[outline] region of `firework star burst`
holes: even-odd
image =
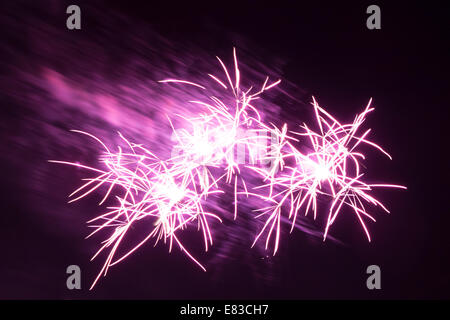
[[[97,167],[86,166],[76,162],[51,160],[51,162],[75,166],[91,172],[94,176],[86,179],[83,185],[70,194],[70,202],[80,200],[100,188],[107,190],[99,202],[100,206],[110,197],[116,205],[107,207],[107,212],[90,220],[89,225],[93,230],[88,237],[105,229],[110,233],[92,259],[104,251],[108,251],[105,262],[92,285],[91,290],[102,275],[106,276],[109,268],[122,261],[152,238],[155,244],[161,241],[167,244],[170,252],[175,245],[199,267],[206,271],[205,267],[190,252],[180,239],[179,233],[191,226],[195,226],[202,236],[205,252],[214,243],[210,225],[211,220],[223,221],[218,214],[205,209],[204,205],[211,195],[225,193],[223,185],[229,185],[233,191],[234,212],[230,212],[235,222],[239,224],[238,199],[242,194],[246,199],[257,198],[262,206],[253,208],[255,219],[263,219],[263,226],[255,237],[253,246],[264,234],[266,250],[273,239],[273,255],[278,251],[282,222],[287,219],[291,224],[291,232],[297,224],[299,215],[311,212],[314,219],[323,212],[327,212],[326,224],[322,235],[325,241],[331,227],[345,207],[349,208],[357,217],[369,240],[370,236],[366,223],[367,219],[375,221],[374,217],[366,210],[367,205],[378,206],[388,212],[387,208],[370,194],[371,189],[382,187],[395,188],[406,188],[395,184],[372,184],[365,181],[361,163],[366,158],[357,148],[365,144],[375,148],[390,158],[389,153],[367,138],[371,130],[361,132],[361,128],[368,114],[374,110],[369,103],[363,112],[356,116],[353,122],[348,124],[341,123],[318,104],[314,98],[312,104],[316,122],[314,130],[304,122],[298,130],[290,131],[285,123],[281,127],[265,123],[257,103],[263,93],[279,85],[282,80],[270,81],[268,77],[257,87],[242,88],[237,52],[233,50],[234,69],[230,72],[218,56],[221,74],[208,74],[209,80],[206,84],[177,79],[166,79],[159,81],[166,85],[180,85],[205,92],[206,99],[186,101],[196,106],[198,112],[195,116],[177,115],[185,125],[177,128],[169,117],[168,121],[173,131],[174,143],[171,156],[167,159],[162,159],[141,144],[136,143],[119,133],[124,146],[116,146],[113,151],[97,137],[87,132],[73,130],[89,137],[101,145],[103,152],[97,161],[101,164]],[[151,221],[151,226],[140,242],[122,255],[118,255],[118,249],[133,225],[140,221]],[[224,99],[208,93],[208,86],[219,87],[229,99]],[[251,173],[256,174],[260,181],[258,186],[249,187],[246,181]],[[318,209],[318,197],[329,200],[328,210]],[[243,150],[248,154],[248,162],[238,154]]]

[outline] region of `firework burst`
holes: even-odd
[[[291,134],[302,137],[300,141],[301,146],[309,151],[305,153],[298,150],[290,141],[286,140],[286,130],[273,130],[279,137],[277,151],[272,157],[276,160],[280,170],[276,175],[274,170],[268,173],[264,170],[253,168],[256,172],[261,174],[268,183],[257,188],[269,187],[269,194],[252,193],[270,203],[268,207],[257,210],[263,212],[258,216],[267,216],[266,223],[255,239],[255,243],[267,230],[266,249],[275,230],[274,255],[279,245],[281,216],[283,207],[288,207],[288,218],[292,221],[291,233],[295,225],[298,214],[303,208],[305,217],[311,210],[316,220],[318,210],[317,199],[321,196],[330,198],[331,203],[323,236],[324,241],[328,234],[329,229],[345,206],[350,207],[357,217],[363,228],[369,241],[371,240],[364,218],[376,221],[365,209],[364,202],[381,207],[384,211],[389,212],[381,202],[368,193],[375,188],[382,187],[407,189],[403,186],[392,184],[370,184],[363,180],[364,174],[361,170],[360,161],[366,159],[363,153],[357,151],[357,147],[361,144],[367,144],[379,150],[392,160],[391,156],[378,145],[366,139],[371,129],[360,134],[359,130],[368,115],[373,109],[370,100],[366,108],[361,114],[357,115],[352,124],[342,124],[322,108],[318,104],[313,97],[313,106],[319,131],[315,132],[304,123],[301,127],[302,131],[298,132],[291,132]],[[283,166],[284,161],[290,158],[294,164],[290,166]],[[274,186],[281,191],[274,192]]]
[[[91,287],[95,285],[101,275],[106,275],[109,267],[119,263],[150,239],[155,238],[155,245],[161,240],[169,243],[170,252],[174,243],[191,259],[204,270],[207,270],[189,252],[183,245],[177,236],[177,232],[181,231],[193,222],[197,222],[198,229],[202,231],[206,251],[213,242],[207,218],[213,218],[221,221],[218,216],[207,212],[203,209],[202,201],[208,194],[221,193],[222,191],[205,188],[200,192],[194,189],[190,180],[184,180],[178,169],[161,160],[149,150],[140,145],[130,142],[119,133],[126,145],[128,151],[119,146],[117,152],[113,152],[98,138],[86,132],[75,131],[89,136],[99,142],[105,150],[99,160],[103,165],[104,169],[99,169],[71,162],[55,161],[50,162],[72,165],[99,174],[95,177],[86,179],[86,183],[72,193],[70,202],[76,201],[88,195],[103,185],[108,185],[107,191],[99,204],[103,204],[106,199],[113,193],[117,204],[115,207],[108,207],[109,211],[89,221],[90,225],[94,230],[88,237],[102,230],[112,229],[112,233],[92,258],[97,257],[100,253],[109,248],[109,252],[104,265]],[[115,258],[119,246],[132,225],[142,220],[150,220],[154,225],[141,242],[119,258]]]
[[[266,234],[266,250],[274,238],[274,255],[278,250],[282,225],[281,221],[287,219],[291,222],[291,232],[297,224],[300,212],[307,216],[311,211],[315,220],[319,214],[318,197],[328,199],[330,203],[323,239],[327,238],[330,228],[344,208],[348,207],[357,217],[369,240],[370,236],[365,219],[376,220],[366,211],[365,204],[377,206],[388,212],[385,206],[371,195],[370,191],[377,187],[406,188],[400,185],[386,184],[371,184],[365,181],[361,163],[366,158],[357,148],[363,144],[376,148],[390,158],[389,154],[378,145],[368,139],[369,129],[360,134],[360,129],[369,113],[373,111],[370,101],[366,108],[349,124],[342,124],[322,108],[313,97],[312,103],[318,130],[313,130],[304,122],[298,131],[289,131],[286,123],[279,128],[272,124],[264,124],[261,111],[255,104],[263,93],[279,84],[280,80],[269,83],[268,76],[258,90],[241,88],[241,75],[236,54],[234,49],[234,78],[230,73],[221,59],[217,58],[223,72],[221,76],[208,74],[214,85],[220,87],[229,99],[220,98],[216,95],[208,95],[208,85],[177,79],[164,79],[161,83],[190,86],[205,91],[207,99],[189,100],[200,111],[194,116],[177,115],[185,125],[177,129],[169,118],[175,141],[170,158],[163,160],[142,145],[131,142],[119,133],[125,147],[117,147],[117,151],[111,151],[99,138],[82,131],[75,131],[89,136],[101,144],[104,151],[100,158],[101,168],[95,168],[72,162],[52,161],[85,169],[96,174],[70,195],[71,202],[81,199],[104,185],[108,186],[100,204],[112,196],[117,205],[108,207],[109,211],[89,221],[90,225],[94,230],[88,237],[102,230],[111,230],[109,235],[92,259],[109,248],[106,261],[91,288],[96,284],[101,275],[106,275],[109,268],[123,260],[149,240],[154,239],[156,245],[160,240],[169,245],[169,252],[175,244],[193,261],[204,270],[203,265],[187,250],[178,237],[179,232],[194,224],[202,234],[205,250],[214,242],[209,224],[210,219],[221,221],[219,216],[204,209],[204,201],[209,201],[211,194],[223,193],[222,184],[231,185],[234,191],[234,220],[238,212],[238,195],[242,194],[262,199],[265,204],[262,208],[255,208],[257,218],[265,218],[264,225],[255,238],[253,245]],[[151,226],[143,240],[120,257],[116,257],[120,245],[133,224],[144,220],[151,221]],[[249,191],[246,181],[247,174],[256,172],[262,183]],[[267,168],[260,164],[271,164]]]

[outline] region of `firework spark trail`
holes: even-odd
[[[222,68],[225,81],[218,75],[208,74],[211,79],[232,97],[231,104],[211,94],[207,100],[193,100],[189,102],[204,110],[194,117],[178,116],[187,126],[176,129],[172,122],[168,119],[173,131],[175,144],[170,159],[162,160],[141,145],[130,142],[118,133],[128,148],[113,152],[98,138],[85,132],[77,131],[89,136],[99,142],[105,150],[100,161],[106,169],[98,169],[71,162],[53,161],[86,169],[98,174],[72,193],[70,202],[81,199],[104,185],[109,185],[100,205],[118,188],[122,191],[121,196],[114,195],[118,206],[108,208],[110,211],[89,221],[94,230],[88,237],[104,229],[113,228],[112,234],[95,254],[93,259],[105,249],[110,248],[107,259],[91,288],[95,285],[101,275],[106,275],[109,267],[120,262],[151,238],[155,238],[155,245],[161,240],[169,243],[169,252],[174,243],[191,259],[204,270],[206,270],[185,248],[177,236],[178,232],[195,222],[202,232],[206,252],[213,241],[207,218],[220,220],[218,216],[203,209],[202,202],[211,194],[222,193],[221,183],[230,184],[234,190],[234,219],[238,216],[238,195],[255,196],[270,205],[254,210],[261,213],[255,217],[266,217],[264,225],[254,241],[253,246],[263,234],[267,233],[266,250],[275,232],[274,254],[278,251],[281,228],[281,222],[287,219],[291,221],[291,232],[297,224],[299,212],[303,209],[305,217],[311,210],[316,220],[318,209],[317,201],[319,196],[330,198],[331,203],[323,236],[324,241],[332,225],[345,205],[355,213],[370,242],[370,236],[363,217],[376,221],[366,210],[363,201],[388,211],[382,203],[368,193],[374,188],[381,187],[405,188],[403,186],[387,184],[371,184],[364,182],[360,162],[366,157],[355,149],[361,144],[368,144],[390,157],[381,147],[367,139],[370,129],[361,134],[358,131],[371,111],[370,102],[364,111],[350,124],[341,124],[313,100],[314,112],[319,131],[314,131],[304,123],[300,132],[288,131],[287,123],[279,127],[263,123],[261,114],[254,102],[259,99],[261,94],[278,85],[280,80],[269,84],[268,76],[259,90],[252,92],[253,87],[243,90],[241,86],[241,77],[236,54],[234,49],[234,81],[222,60],[217,57]],[[153,219],[153,228],[141,242],[119,258],[115,258],[118,247],[133,224],[143,219]],[[264,182],[249,192],[242,170],[256,173]],[[186,85],[207,91],[207,85],[184,80],[167,79],[159,82]],[[301,152],[297,145],[312,150],[307,152]],[[211,171],[213,167],[224,171],[217,176],[217,170]],[[248,152],[249,163],[245,162],[245,151]],[[264,168],[261,164],[271,163],[269,168]]]

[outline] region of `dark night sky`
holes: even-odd
[[[354,221],[345,217],[336,224],[336,234],[347,243],[343,246],[329,242],[307,243],[298,231],[285,239],[277,263],[283,264],[275,280],[265,282],[253,277],[248,266],[238,261],[224,261],[222,270],[213,278],[186,263],[183,256],[177,253],[168,256],[164,246],[143,248],[148,254],[139,253],[130,257],[128,262],[117,266],[93,292],[86,290],[99,265],[88,262],[90,253],[80,250],[86,243],[82,234],[61,235],[51,227],[43,228],[38,217],[23,200],[24,187],[15,183],[14,174],[21,175],[11,157],[2,157],[5,181],[2,185],[2,212],[0,216],[0,298],[36,299],[109,298],[175,299],[192,298],[271,298],[275,299],[354,298],[358,299],[425,298],[450,298],[450,242],[447,236],[450,219],[448,204],[448,98],[448,9],[443,2],[417,1],[374,2],[382,8],[382,30],[369,31],[365,26],[366,9],[373,1],[296,1],[257,1],[180,3],[164,1],[107,1],[109,9],[144,22],[170,41],[191,43],[215,55],[229,49],[231,45],[256,46],[259,58],[278,57],[284,61],[282,72],[284,78],[305,90],[306,96],[315,95],[333,113],[351,115],[373,97],[377,109],[368,121],[381,144],[389,150],[394,159],[390,162],[374,151],[368,163],[373,177],[395,182],[406,185],[408,191],[390,191],[379,193],[392,214],[376,213],[377,223],[370,225],[373,242],[368,243],[358,228],[347,229]],[[65,289],[65,266],[78,263],[83,271],[83,289],[76,292]],[[365,286],[365,268],[371,264],[380,265],[382,272],[382,291],[368,291]],[[22,115],[10,98],[2,101],[2,129],[8,128]],[[96,25],[96,16],[83,9],[83,1],[78,1],[83,11],[82,38]],[[16,36],[15,43],[27,43],[22,34],[7,35],[10,42]],[[296,117],[293,109],[282,110],[282,117]],[[3,20],[1,33],[8,33],[8,24]],[[55,22],[64,25],[65,13]],[[106,6],[105,2],[98,2],[98,7]],[[30,52],[31,63],[36,52]],[[26,9],[25,15],[34,14]],[[3,59],[2,66],[10,63]],[[81,220],[78,229],[84,228]]]

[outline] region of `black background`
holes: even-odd
[[[99,3],[132,18],[144,20],[157,31],[173,41],[191,42],[212,53],[230,47],[230,34],[238,37],[235,44],[255,44],[261,55],[278,56],[285,61],[283,76],[316,97],[333,113],[352,115],[366,104],[372,96],[377,109],[369,120],[379,142],[388,149],[395,160],[390,161],[375,153],[370,163],[371,171],[380,174],[380,179],[406,185],[409,190],[385,192],[381,196],[393,214],[377,213],[377,223],[371,225],[373,242],[368,243],[360,230],[345,233],[346,220],[337,223],[340,237],[346,240],[346,247],[331,243],[308,245],[296,232],[287,239],[280,260],[282,273],[276,281],[262,282],[251,276],[248,266],[235,261],[226,262],[220,277],[212,280],[209,275],[187,265],[181,255],[173,255],[156,264],[151,254],[136,254],[120,265],[90,293],[87,289],[97,269],[89,263],[88,255],[76,251],[86,240],[72,235],[62,238],[49,230],[41,230],[34,225],[35,215],[22,205],[21,189],[4,182],[1,189],[3,210],[0,215],[0,271],[0,297],[6,299],[142,298],[147,299],[239,299],[243,298],[296,299],[336,299],[449,298],[450,282],[448,184],[448,48],[448,6],[443,2],[417,1],[374,2],[298,1],[212,1],[208,2],[130,1],[111,1]],[[65,267],[71,264],[79,264],[83,271],[83,289],[70,291],[65,288]],[[372,264],[380,265],[382,273],[382,290],[369,291],[366,287],[366,267]],[[375,3],[381,7],[382,30],[366,29],[366,7]],[[83,27],[80,32],[88,33],[90,24],[95,24],[96,17],[83,10],[83,2],[74,3],[82,7]],[[5,163],[5,182],[14,175],[14,164]],[[166,248],[151,249],[158,258],[166,255]],[[65,27],[65,12],[61,12],[61,24]],[[286,110],[286,115],[295,116],[292,110]]]

